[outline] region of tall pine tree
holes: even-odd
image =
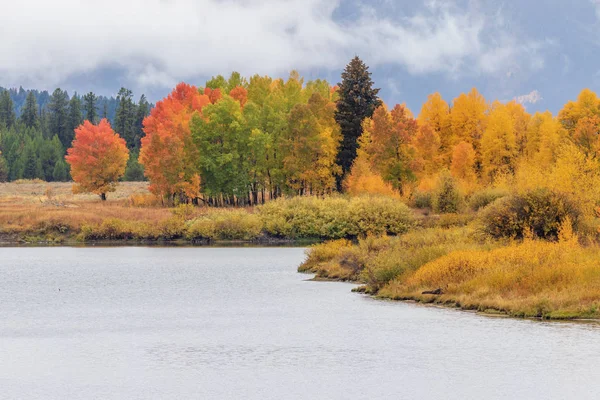
[[[342,81],[339,85],[339,98],[334,118],[341,128],[342,142],[337,157],[337,162],[343,172],[336,179],[337,191],[342,191],[344,178],[348,174],[357,155],[358,140],[362,133],[362,123],[365,118],[371,117],[375,109],[382,103],[378,96],[379,89],[373,88],[373,83],[368,67],[357,55],[349,63],[342,74]]]
[[[14,125],[16,118],[15,116],[14,105],[8,90],[3,90],[0,94],[0,124],[4,124],[8,129]]]
[[[68,126],[67,130],[72,142],[74,135],[74,130],[82,124],[83,120],[81,100],[77,94],[74,94],[69,103],[69,107]],[[70,142],[68,146],[69,148],[71,143]]]
[[[57,88],[52,95],[48,107],[48,127],[49,133],[48,137],[51,137],[57,134],[64,148],[69,148],[73,139],[74,134],[71,130],[69,134],[69,100],[67,92]]]
[[[38,120],[38,107],[36,98],[33,91],[29,91],[27,95],[25,103],[21,112],[20,118],[24,125],[29,128],[33,128],[37,126]]]
[[[83,96],[83,106],[85,114],[85,119],[89,121],[93,124],[96,124],[98,121],[98,115],[96,103],[98,99],[96,95],[92,91]]]
[[[127,147],[131,149],[136,147],[135,128],[135,121],[136,117],[135,112],[135,105],[132,99],[132,91],[122,87],[117,94],[118,106],[116,113],[114,127],[115,131],[123,138],[127,141]]]

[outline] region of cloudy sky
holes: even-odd
[[[439,91],[448,101],[475,86],[489,99],[509,100],[515,98],[524,103],[530,111],[549,109],[554,112],[586,86],[600,92],[600,0],[443,1],[389,0],[81,0],[19,0],[3,5],[3,18],[0,24],[0,86],[34,88],[52,90],[57,87],[82,93],[91,90],[104,95],[115,94],[121,85],[132,88],[137,95],[145,92],[154,102],[164,96],[179,81],[202,85],[207,78],[218,73],[227,75],[234,69],[248,76],[255,73],[286,77],[290,69],[296,69],[308,79],[325,78],[336,84],[344,65],[357,53],[369,66],[385,101],[392,104],[404,102],[417,113],[429,93]]]

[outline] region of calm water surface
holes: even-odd
[[[350,292],[352,285],[305,281],[309,277],[295,272],[304,255],[300,248],[0,248],[0,399],[361,399],[600,399],[600,326],[592,324],[552,323],[485,317],[463,312],[402,303],[377,301]]]

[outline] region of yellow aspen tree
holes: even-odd
[[[463,93],[454,99],[451,111],[451,125],[454,138],[455,144],[463,141],[471,143],[476,152],[478,160],[480,156],[480,144],[481,138],[485,129],[486,112],[488,107],[484,97],[474,88],[467,94]]]
[[[586,117],[591,117],[600,114],[600,100],[594,92],[586,88],[581,91],[576,101],[570,101],[559,111],[558,118],[563,127],[571,134],[573,133],[579,120]]]
[[[514,123],[514,128],[516,140],[518,154],[521,155],[525,154],[526,145],[528,124],[531,119],[531,115],[527,113],[523,105],[518,103],[515,101],[511,101],[506,104],[507,109]]]
[[[499,103],[495,103],[487,122],[487,126],[481,141],[481,160],[483,175],[488,181],[493,181],[496,176],[503,173],[510,173],[514,172],[515,163],[518,152],[517,148],[514,122],[506,106]]]
[[[440,152],[447,164],[449,164],[454,143],[451,127],[450,112],[450,108],[448,104],[442,97],[439,92],[428,95],[427,101],[423,105],[417,119],[420,126],[428,125],[432,130],[440,139]]]
[[[451,170],[452,175],[456,178],[468,182],[473,182],[476,180],[475,165],[475,159],[476,155],[472,145],[469,142],[461,142],[453,148]]]

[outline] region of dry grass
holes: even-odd
[[[80,232],[83,226],[90,225],[98,225],[107,219],[119,219],[152,223],[157,223],[169,218],[172,214],[170,210],[165,208],[136,208],[128,206],[128,200],[131,195],[148,193],[147,183],[139,182],[129,182],[120,184],[116,192],[109,194],[107,202],[102,202],[98,196],[90,194],[72,194],[72,183],[42,183],[34,181],[20,181],[16,183],[0,183],[0,233],[33,236],[42,236],[56,239],[72,236]]]
[[[500,311],[514,316],[552,318],[600,318],[600,247],[582,247],[575,241],[556,243],[528,240],[525,242],[491,250],[456,251],[426,264],[410,276],[392,281],[378,293],[382,296],[395,299],[413,299],[426,302],[451,303],[467,309]],[[441,288],[444,294],[438,296],[425,294],[421,292]]]

